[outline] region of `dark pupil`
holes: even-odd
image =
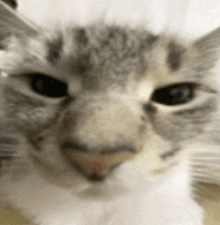
[[[67,87],[64,83],[49,77],[44,75],[31,75],[31,85],[33,90],[39,94],[54,98],[59,97],[65,96],[67,93]]]
[[[193,84],[177,84],[168,87],[156,90],[153,95],[152,100],[156,102],[161,103],[165,105],[174,105],[183,104],[191,100],[194,96],[193,88]]]

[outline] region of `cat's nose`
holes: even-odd
[[[74,142],[66,141],[61,148],[63,153],[66,158],[71,164],[76,169],[83,175],[91,180],[100,180],[108,175],[111,170],[121,164],[127,161],[132,159],[137,153],[135,146],[129,145],[124,146],[119,145],[118,147],[112,148],[107,147],[103,149],[90,149],[90,150],[82,145],[77,144]]]
[[[71,155],[72,158],[74,163],[81,171],[83,173],[88,177],[92,177],[97,175],[97,177],[102,177],[106,176],[111,169],[128,160],[129,160],[134,157],[135,154],[127,151],[116,153],[97,154],[91,153],[74,151]]]

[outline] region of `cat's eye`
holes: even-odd
[[[62,82],[45,75],[39,74],[31,74],[30,77],[31,86],[32,90],[41,95],[47,96],[48,97],[55,98],[62,97],[67,95],[67,86],[66,84]]]
[[[177,105],[186,103],[190,101],[194,98],[195,92],[194,94],[195,85],[191,83],[179,83],[181,84],[177,84],[170,86],[169,86],[159,89],[154,92],[152,96],[152,100],[156,102],[161,104],[173,106],[171,105]]]

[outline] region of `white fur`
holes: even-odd
[[[7,200],[12,201],[14,205],[18,207],[23,215],[38,224],[43,225],[88,225],[92,224],[99,225],[111,225],[115,224],[126,225],[132,225],[136,224],[143,225],[202,225],[202,210],[191,198],[190,193],[189,176],[188,178],[189,170],[187,163],[182,163],[170,172],[163,178],[153,178],[149,181],[135,181],[135,185],[125,186],[122,193],[118,187],[111,193],[112,188],[108,188],[108,184],[102,184],[82,186],[81,190],[72,188],[66,189],[53,185],[44,180],[37,174],[33,168],[29,174],[17,180],[7,174],[3,179],[3,190],[6,194]],[[126,170],[126,166],[121,169]]]

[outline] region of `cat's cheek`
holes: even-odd
[[[71,186],[77,186],[77,182],[83,179],[71,166],[66,160],[61,153],[59,146],[56,140],[57,140],[56,136],[49,135],[43,134],[45,135],[44,139],[38,142],[37,145],[29,142],[27,142],[27,150],[26,154],[29,159],[29,161],[36,171],[43,178],[49,182],[54,184],[58,186],[66,187]],[[39,152],[38,146],[41,150]]]
[[[7,117],[7,120],[19,129],[25,132],[29,135],[32,133],[37,133],[41,131],[47,127],[51,126],[58,117],[59,113],[59,107],[54,105],[46,106],[44,102],[37,100],[19,93],[17,91],[10,89],[6,89],[3,95],[4,101],[5,103],[4,112]]]
[[[202,111],[199,107],[198,110],[193,110],[189,112],[185,111],[167,115],[166,114],[158,113],[149,116],[154,132],[156,133],[166,140],[178,142],[186,141],[193,138],[203,133],[207,126],[214,121],[215,115],[215,110],[213,109],[205,108]]]

